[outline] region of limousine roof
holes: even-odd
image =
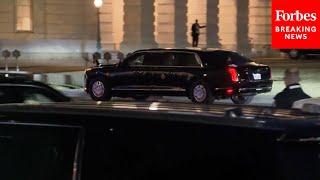
[[[179,103],[144,102],[74,102],[72,103],[60,103],[36,105],[22,105],[18,104],[6,105],[0,105],[0,122],[4,120],[3,117],[9,118],[12,117],[31,118],[34,113],[38,117],[39,113],[46,117],[44,119],[48,120],[57,116],[67,116],[72,117],[72,121],[77,122],[78,118],[82,119],[85,117],[94,117],[107,120],[109,119],[104,117],[111,117],[156,120],[163,120],[206,124],[254,128],[273,129],[286,129],[290,126],[307,126],[320,127],[320,114],[303,113],[301,110],[279,109],[271,107],[244,106],[230,105],[199,105]],[[64,118],[56,118],[62,123],[66,123],[61,120]]]
[[[204,49],[198,48],[154,48],[150,49],[143,49],[132,52],[135,53],[140,52],[157,51],[173,51],[190,52],[196,53],[207,52],[212,52],[216,51],[227,52],[235,52],[235,51],[223,49],[215,48],[208,48]]]

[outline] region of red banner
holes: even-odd
[[[272,48],[279,49],[320,49],[320,0],[272,0]]]

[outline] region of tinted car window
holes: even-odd
[[[38,103],[45,103],[54,102],[51,98],[42,93],[38,92],[27,92],[23,93],[23,99],[24,99],[23,103],[29,104]]]
[[[134,55],[130,57],[127,61],[128,66],[140,66],[144,64],[144,62],[145,56],[141,54],[136,54],[138,55]]]
[[[23,99],[15,93],[14,88],[12,87],[0,86],[0,104],[11,103],[22,103],[23,101]]]
[[[171,53],[148,53],[144,62],[144,65],[151,66],[172,66],[173,64],[174,59],[174,55]]]
[[[42,103],[55,102],[54,95],[50,93],[50,92],[45,89],[38,87],[40,88],[26,86],[24,87],[19,87],[19,93],[22,99],[23,99],[23,103],[31,104],[36,103]]]
[[[200,66],[200,64],[197,60],[195,54],[189,53],[179,53],[175,55],[174,64],[176,66]]]
[[[206,52],[201,54],[200,56],[204,64],[205,65],[211,67],[223,68],[224,67],[230,64],[241,65],[242,65],[248,62],[251,62],[251,60],[239,54],[234,52],[216,51],[214,52]]]
[[[202,59],[204,65],[210,67],[221,68],[225,67],[228,63],[228,53],[224,52],[205,52],[201,54],[200,53],[201,61]]]
[[[0,104],[9,103],[25,103],[29,104],[38,103],[59,102],[64,101],[69,101],[70,99],[58,93],[53,90],[51,91],[47,89],[41,87],[31,86],[25,86],[21,85],[17,86],[13,85],[12,86],[2,85],[4,86],[0,86]]]

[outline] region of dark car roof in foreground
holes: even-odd
[[[298,110],[293,110],[277,109],[269,107],[244,106],[230,105],[201,105],[178,103],[144,102],[73,102],[71,103],[62,103],[35,105],[21,105],[17,104],[7,105],[0,105],[0,115],[16,115],[20,113],[24,114],[27,113],[67,115],[84,116],[117,117],[132,118],[167,120],[186,122],[191,122],[205,124],[210,124],[258,128],[281,129],[293,125],[320,126],[320,116],[317,114],[310,114],[304,113]],[[241,116],[237,116],[240,112]]]

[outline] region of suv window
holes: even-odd
[[[195,54],[191,53],[179,53],[175,55],[174,64],[176,66],[198,66],[200,67],[201,65],[197,59]]]
[[[173,66],[174,56],[172,53],[164,53],[160,52],[158,53],[148,53],[144,62],[144,65],[149,66]]]
[[[21,97],[16,94],[12,87],[0,86],[1,90],[0,88],[0,104],[11,103],[22,103],[23,101]]]
[[[46,90],[41,88],[31,87],[26,86],[24,87],[19,87],[21,96],[22,100],[23,98],[23,103],[31,104],[38,103],[43,103],[54,102],[53,98],[52,100],[52,95]]]
[[[16,86],[12,85],[14,86],[0,86],[1,87],[0,92],[0,104],[9,103],[25,103],[29,104],[40,103],[47,103],[52,102],[59,101],[58,97],[56,97],[56,95],[49,91],[40,87],[24,86]]]
[[[40,103],[44,103],[55,102],[47,96],[42,93],[38,92],[27,92],[23,93],[23,95],[24,100],[23,103],[30,104]]]

